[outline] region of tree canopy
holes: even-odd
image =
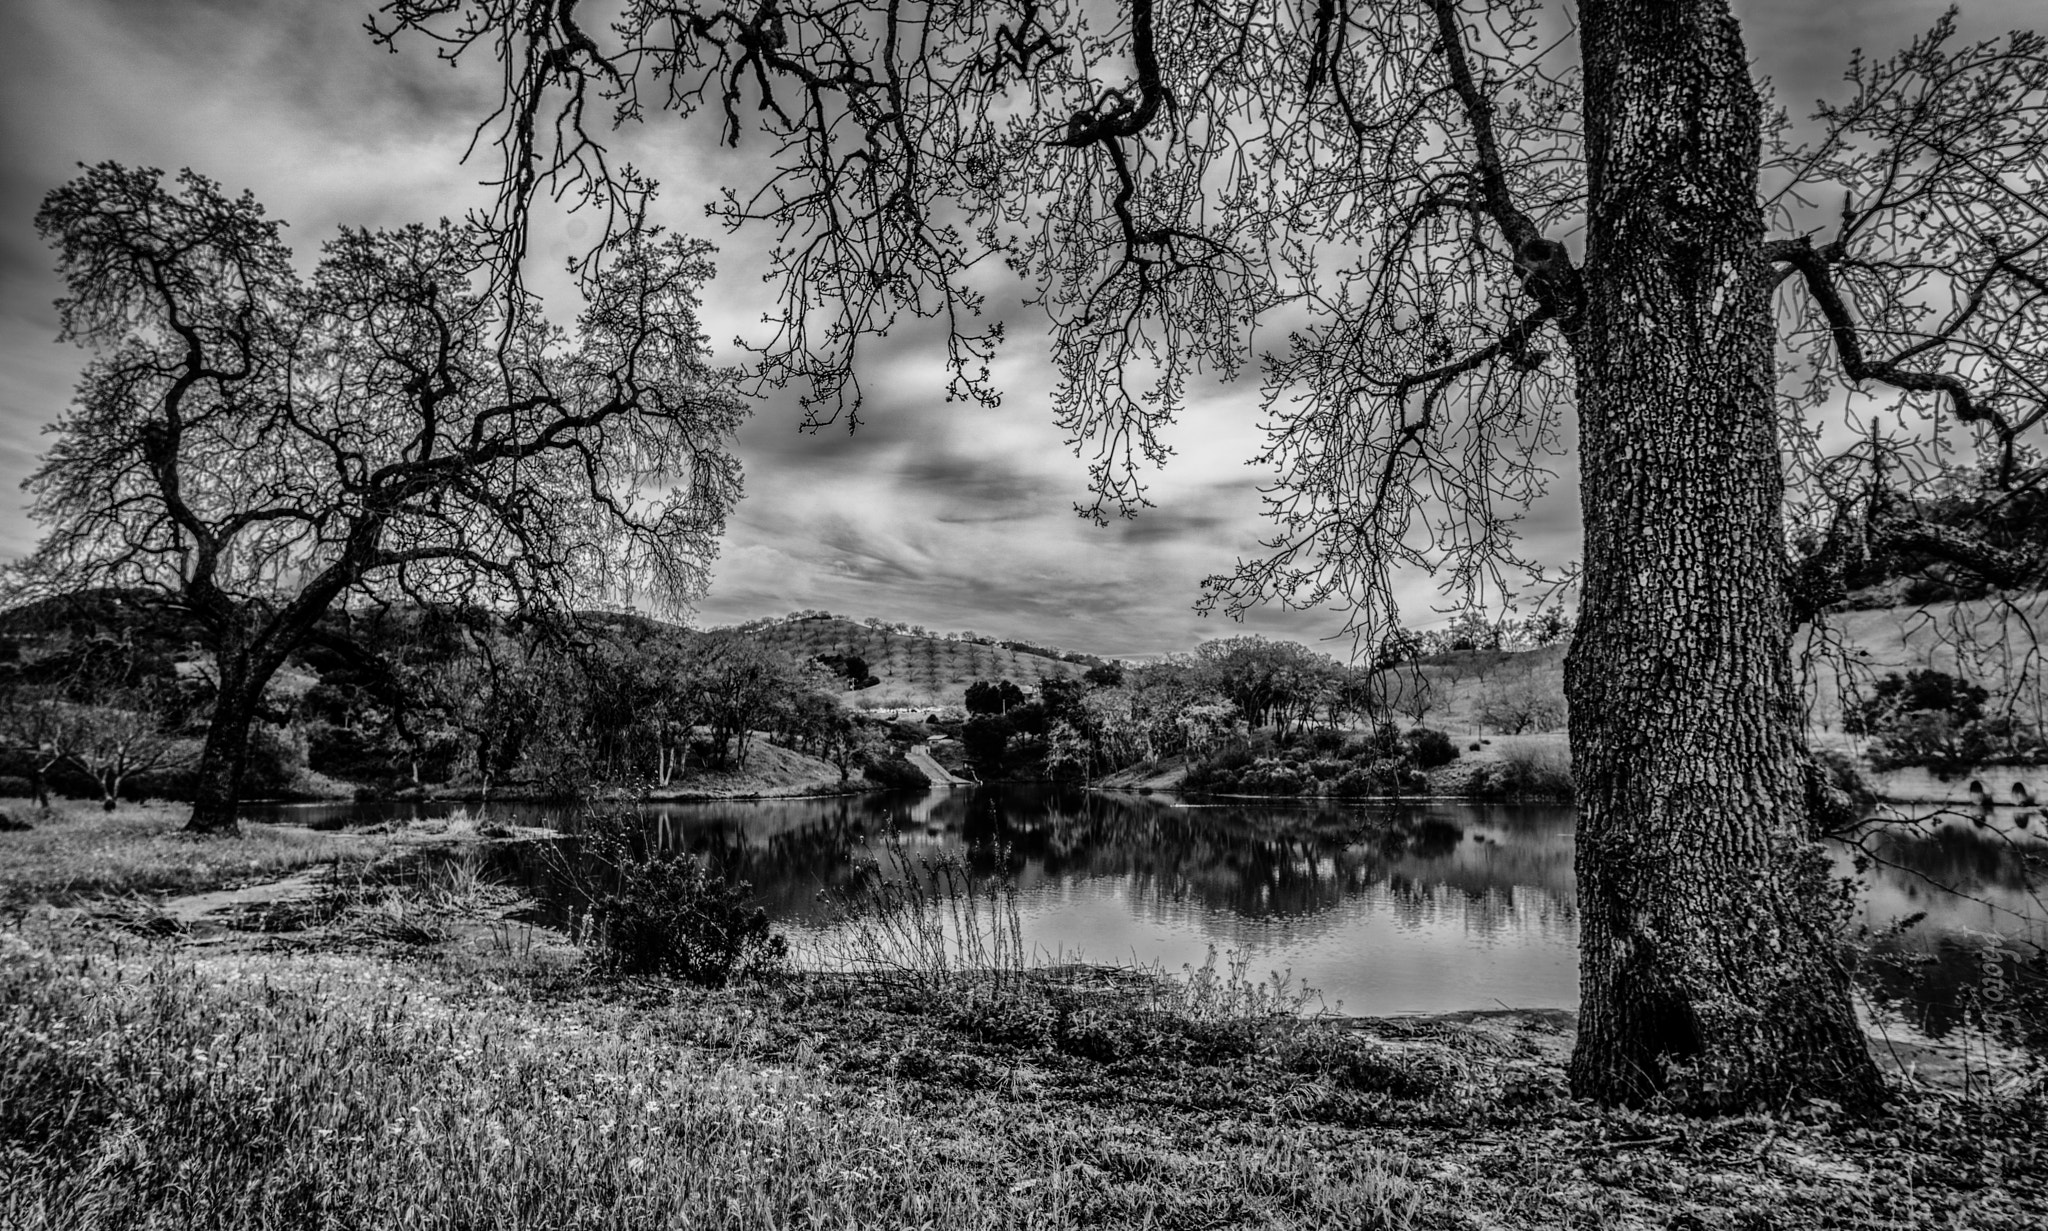
[[[1583,321],[1589,154],[1580,14],[1536,0],[1478,6],[1443,0],[1299,3],[1138,0],[1095,8],[1075,1],[634,5],[607,30],[588,25],[574,0],[393,0],[373,26],[380,41],[428,31],[449,57],[480,50],[505,66],[500,226],[522,252],[526,210],[542,184],[632,213],[642,182],[605,162],[602,126],[666,110],[713,123],[728,144],[769,143],[758,181],[731,186],[712,212],[729,226],[765,225],[780,237],[770,272],[784,300],[775,333],[757,344],[761,375],[801,387],[812,424],[861,415],[860,347],[910,315],[946,321],[952,395],[998,401],[987,365],[1002,327],[981,321],[998,263],[1017,273],[1053,331],[1057,418],[1091,460],[1095,517],[1137,511],[1198,370],[1233,375],[1256,357],[1263,372],[1274,535],[1267,554],[1209,579],[1205,602],[1237,612],[1258,601],[1341,605],[1373,636],[1392,629],[1390,569],[1444,569],[1455,591],[1520,558],[1514,515],[1545,488],[1575,396],[1568,348]],[[1765,245],[1786,379],[1777,383],[1798,518],[1892,542],[1990,558],[1897,503],[1873,511],[1863,477],[1926,444],[1895,426],[1832,450],[1810,413],[1876,394],[1866,426],[1893,410],[1954,416],[1995,463],[1995,491],[2037,487],[2048,473],[2028,443],[2048,412],[2038,335],[2045,220],[2028,195],[2045,155],[2034,113],[2048,72],[2037,35],[1959,46],[1952,15],[1896,56],[1851,60],[1846,95],[1802,122],[1764,96],[1757,201],[1780,236]],[[2048,554],[1997,560],[2001,577],[2048,575]]]

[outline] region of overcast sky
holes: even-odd
[[[808,607],[1039,640],[1112,655],[1173,650],[1241,630],[1191,613],[1201,578],[1258,549],[1258,473],[1244,466],[1258,442],[1255,380],[1204,391],[1168,441],[1179,454],[1151,488],[1157,506],[1136,520],[1096,529],[1070,512],[1085,493],[1085,472],[1048,421],[1048,375],[1039,338],[1021,329],[997,367],[1006,402],[998,411],[944,403],[928,338],[899,336],[868,376],[868,421],[858,433],[799,434],[793,399],[764,400],[738,442],[748,486],[698,618],[711,624]],[[82,353],[54,343],[57,282],[31,221],[40,198],[84,161],[192,168],[264,202],[304,258],[341,224],[378,226],[456,214],[482,201],[489,162],[459,163],[472,123],[492,102],[489,69],[448,70],[417,45],[397,57],[373,47],[361,29],[368,7],[325,0],[9,0],[9,68],[0,84],[0,557],[24,552],[36,538],[18,490],[69,396]],[[1833,90],[1852,47],[1887,52],[1938,17],[1944,0],[1751,0],[1743,9],[1750,48],[1796,115]],[[761,312],[754,241],[711,232],[700,208],[711,186],[741,178],[748,153],[713,150],[670,117],[658,117],[631,148],[665,182],[663,222],[716,240],[724,250],[706,321],[720,347]],[[1576,556],[1579,524],[1568,458],[1552,491],[1523,528],[1530,551],[1556,564]],[[1249,629],[1311,641],[1341,629],[1341,614],[1269,612],[1248,620]],[[1963,4],[1964,34],[1986,36],[2026,22],[2034,0]],[[580,222],[540,237],[539,259],[552,264],[583,236]],[[1428,626],[1435,595],[1421,582],[1403,596],[1407,623]]]

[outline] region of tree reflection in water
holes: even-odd
[[[1028,943],[1050,953],[1114,961],[1200,963],[1210,945],[1247,951],[1254,971],[1285,967],[1352,1013],[1382,1013],[1475,1008],[1573,1006],[1578,996],[1571,809],[1429,802],[1400,805],[1254,800],[1182,800],[1034,787],[980,787],[812,799],[646,806],[649,840],[698,852],[752,885],[771,914],[798,930],[828,927],[832,909],[820,896],[845,886],[855,866],[898,840],[910,853],[961,854],[983,873],[1002,865],[1017,881]],[[1926,918],[1900,934],[1881,937],[1858,969],[1866,988],[1936,1034],[1955,1026],[1983,968],[1983,938],[1998,934],[2019,951],[2048,941],[2048,914],[2036,893],[2048,844],[2036,832],[1963,823],[1878,831],[1865,839],[1876,862],[1864,874],[1863,921],[1874,935],[1915,912]],[[517,805],[492,810],[519,823],[575,824],[558,809]],[[545,883],[545,870],[528,858],[517,874]],[[329,821],[372,818],[339,808]]]

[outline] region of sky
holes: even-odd
[[[1259,472],[1245,465],[1259,443],[1256,377],[1201,389],[1168,440],[1177,456],[1152,478],[1153,509],[1099,528],[1071,512],[1086,496],[1086,466],[1066,448],[1049,415],[1050,370],[1037,332],[1017,328],[995,371],[1006,398],[997,410],[945,402],[935,337],[910,330],[892,339],[866,374],[866,421],[858,432],[801,433],[793,395],[764,397],[736,443],[748,484],[696,620],[711,625],[808,608],[1032,640],[1100,654],[1150,655],[1245,631],[1315,642],[1342,631],[1342,612],[1258,610],[1241,626],[1193,613],[1202,578],[1259,551]],[[495,102],[488,66],[449,69],[416,44],[395,55],[373,46],[361,27],[370,7],[323,0],[10,0],[8,73],[0,76],[0,558],[26,552],[38,537],[19,489],[48,440],[40,431],[66,407],[84,353],[56,342],[58,279],[31,222],[41,196],[90,162],[196,169],[234,191],[253,190],[307,261],[338,225],[388,226],[460,213],[486,200],[490,159],[461,162],[472,124]],[[1934,22],[1947,0],[1755,0],[1739,5],[1750,50],[1796,115],[1833,90],[1855,46],[1883,54]],[[625,147],[666,184],[659,222],[718,242],[722,276],[707,289],[706,328],[729,361],[731,337],[761,316],[759,240],[719,233],[701,214],[711,186],[743,180],[752,151],[712,148],[706,128],[658,116]],[[1555,566],[1575,558],[1580,529],[1570,456],[1557,460],[1557,479],[1521,527],[1525,552]],[[2029,22],[2033,0],[1963,4],[1963,34],[1983,38]],[[1400,590],[1404,623],[1428,628],[1452,602],[1418,577]],[[550,267],[588,238],[584,221],[567,218],[536,237],[536,261]]]

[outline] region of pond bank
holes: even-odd
[[[1834,1123],[1825,1110],[1706,1120],[1588,1108],[1562,1095],[1558,1034],[1539,1023],[1280,1025],[1133,1002],[1076,977],[1006,996],[817,977],[721,992],[587,981],[560,940],[485,929],[438,938],[359,936],[349,947],[203,953],[100,939],[62,922],[0,935],[1,1030],[41,1085],[3,1091],[17,1113],[68,1100],[61,1133],[10,1152],[0,1221],[25,1231],[237,1214],[247,1226],[518,1221],[525,1225],[1085,1227],[1192,1226],[1473,1228],[2040,1225],[2042,1168],[2022,1135],[2044,1131],[2039,1099],[1902,1092],[1893,1111],[1868,1124]]]
[[[1264,1013],[1224,971],[1204,985],[1075,966],[990,981],[909,969],[889,977],[812,975],[724,990],[594,978],[563,935],[535,925],[514,892],[467,875],[378,877],[367,870],[407,848],[387,833],[328,867],[319,911],[247,894],[182,926],[101,899],[59,910],[19,905],[0,932],[0,1135],[0,1224],[29,1230],[158,1222],[255,1226],[511,1223],[540,1226],[1326,1227],[1477,1228],[2034,1227],[2048,1214],[2047,1117],[2036,1079],[2006,1074],[2002,1094],[1896,1081],[1893,1109],[1867,1123],[1840,1122],[1821,1106],[1727,1119],[1597,1110],[1565,1096],[1560,1058],[1572,1039],[1569,1014],[1465,1013],[1426,1020],[1306,1021]],[[177,918],[190,902],[150,903]]]

